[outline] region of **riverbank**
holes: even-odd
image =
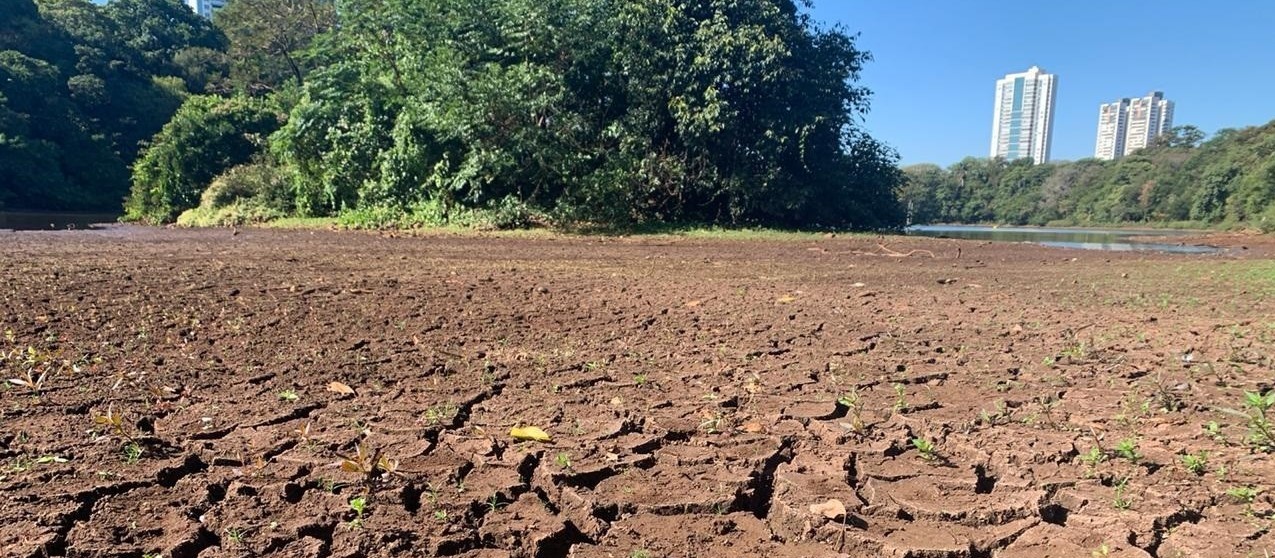
[[[1083,556],[1103,548],[1127,556],[1226,556],[1273,551],[1270,456],[1249,445],[1246,421],[1218,409],[1243,409],[1244,392],[1271,389],[1275,333],[1275,246],[1265,237],[1233,238],[1235,249],[1213,255],[1087,252],[1018,244],[892,236],[822,236],[782,239],[457,235],[246,229],[192,230],[118,226],[97,231],[3,233],[5,303],[0,351],[35,351],[32,382],[48,371],[38,390],[12,382],[4,392],[1,493],[25,504],[0,510],[0,545],[19,554],[345,556],[455,555],[712,556],[765,553],[777,557],[848,554],[1026,557],[1047,553]],[[510,430],[535,425],[552,437],[546,442],[515,441]],[[25,356],[3,361],[6,378],[24,379]],[[1185,454],[1204,461],[1189,469]]]

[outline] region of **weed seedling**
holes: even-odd
[[[242,544],[245,534],[242,529],[230,527],[225,530],[228,539],[233,543],[237,545]]]
[[[1225,445],[1228,443],[1221,432],[1221,427],[1217,421],[1211,421],[1203,427],[1207,434],[1214,440]]]
[[[486,503],[491,513],[495,513],[504,507],[508,504],[500,501],[498,494],[493,494]]]
[[[1087,468],[1086,477],[1092,477],[1095,473],[1098,465],[1099,465],[1107,460],[1107,454],[1098,447],[1092,447],[1088,452],[1080,455],[1079,459]]]
[[[9,384],[26,388],[34,394],[38,395],[41,391],[47,375],[47,371],[41,372],[37,377],[31,368],[26,368],[22,377],[16,378],[11,378],[8,380]]]
[[[1275,427],[1268,418],[1268,413],[1275,405],[1275,389],[1262,394],[1246,391],[1244,405],[1247,412],[1248,425],[1250,429],[1248,441],[1252,446],[1261,451],[1269,452],[1275,449]]]
[[[1184,466],[1192,475],[1201,476],[1207,471],[1207,453],[1204,451],[1200,451],[1193,454],[1182,455],[1182,461]]]
[[[294,389],[287,389],[279,392],[277,396],[281,401],[292,402],[296,402],[299,398],[299,396]]]
[[[1092,558],[1105,558],[1111,556],[1111,549],[1109,545],[1104,542],[1099,548],[1091,552]]]
[[[439,509],[435,511],[433,515],[435,520],[439,522],[446,522],[448,519],[448,511]]]
[[[907,407],[906,392],[906,386],[901,383],[896,383],[892,386],[896,394],[896,399],[893,406],[893,410],[895,413],[899,413]]]
[[[363,476],[366,482],[373,482],[380,473],[393,474],[397,472],[398,466],[398,461],[389,459],[383,455],[383,450],[369,451],[365,445],[361,443],[356,446],[356,453],[352,456],[343,456],[340,465],[341,469],[348,472],[357,473]]]
[[[1126,478],[1121,480],[1115,485],[1114,490],[1115,494],[1113,500],[1113,505],[1116,509],[1125,510],[1131,509],[1132,501],[1126,497],[1125,493],[1127,489],[1128,479]]]
[[[1237,486],[1227,490],[1226,494],[1236,500],[1237,502],[1245,504],[1252,504],[1260,492],[1255,487],[1243,486]]]
[[[1136,440],[1132,438],[1125,438],[1119,442],[1114,451],[1116,455],[1129,461],[1136,463],[1142,458],[1138,451],[1138,445]]]
[[[912,446],[917,450],[922,458],[927,461],[934,461],[938,459],[937,449],[934,443],[924,438],[913,438],[911,441]]]
[[[853,390],[838,399],[837,403],[842,406],[847,408],[850,419],[849,425],[851,431],[857,435],[862,436],[866,430],[866,425],[863,419],[863,411],[861,398],[857,390]]]
[[[355,514],[355,518],[347,524],[350,529],[357,529],[363,527],[364,514],[366,507],[366,498],[361,496],[350,499],[349,506]]]
[[[569,454],[565,453],[558,453],[555,457],[555,462],[561,469],[566,470],[571,469],[571,463]]]
[[[652,553],[644,549],[635,549],[630,552],[629,558],[652,558]]]
[[[140,460],[144,453],[143,449],[137,442],[128,442],[122,449],[122,459],[125,463],[130,465],[135,464]]]
[[[647,382],[648,378],[646,374],[638,374],[634,375],[634,384],[638,386],[644,386]]]

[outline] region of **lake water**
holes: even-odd
[[[905,233],[912,235],[946,238],[1015,242],[1028,242],[1053,247],[1092,250],[1119,251],[1150,251],[1199,254],[1220,252],[1218,247],[1186,244],[1184,237],[1190,233],[1180,231],[1156,230],[1026,227],[1000,227],[965,225],[920,225],[907,228]]]
[[[0,211],[0,230],[51,230],[88,229],[100,224],[118,222],[119,214],[89,213],[24,212],[10,212]]]

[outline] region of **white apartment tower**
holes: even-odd
[[[1144,97],[1135,99],[1122,99],[1114,103],[1100,105],[1098,128],[1094,157],[1105,160],[1112,160],[1121,158],[1152,144],[1155,138],[1171,129],[1173,123],[1174,103],[1164,98],[1163,92],[1155,91]]]
[[[1034,66],[1025,72],[1010,74],[997,81],[992,137],[990,155],[1011,160],[1028,157],[1038,164],[1049,162],[1056,94],[1056,76],[1045,72],[1038,67]]]
[[[1097,137],[1094,157],[1099,159],[1106,160],[1113,160],[1122,156],[1124,152],[1128,120],[1129,99],[1122,99],[1114,103],[1107,103],[1100,106]]]
[[[197,14],[210,20],[214,12],[222,8],[228,0],[185,0],[185,3]]]

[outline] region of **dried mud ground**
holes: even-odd
[[[1251,445],[1243,408],[1244,391],[1271,390],[1275,319],[1275,241],[1258,237],[1217,237],[1227,252],[1206,256],[1068,251],[1027,245],[862,236],[769,240],[449,236],[410,238],[348,232],[179,230],[114,227],[98,231],[0,234],[0,351],[6,388],[0,391],[0,551],[5,556],[162,557],[549,556],[653,558],[690,556],[1097,557],[1265,557],[1274,552],[1272,457]],[[553,436],[550,442],[517,441],[509,435],[514,426],[537,426]],[[906,257],[879,256],[882,241],[894,251],[929,250]],[[1205,459],[1195,474],[1183,463],[1186,453]],[[849,513],[821,513],[829,499]],[[933,443],[926,454],[912,440]]]

